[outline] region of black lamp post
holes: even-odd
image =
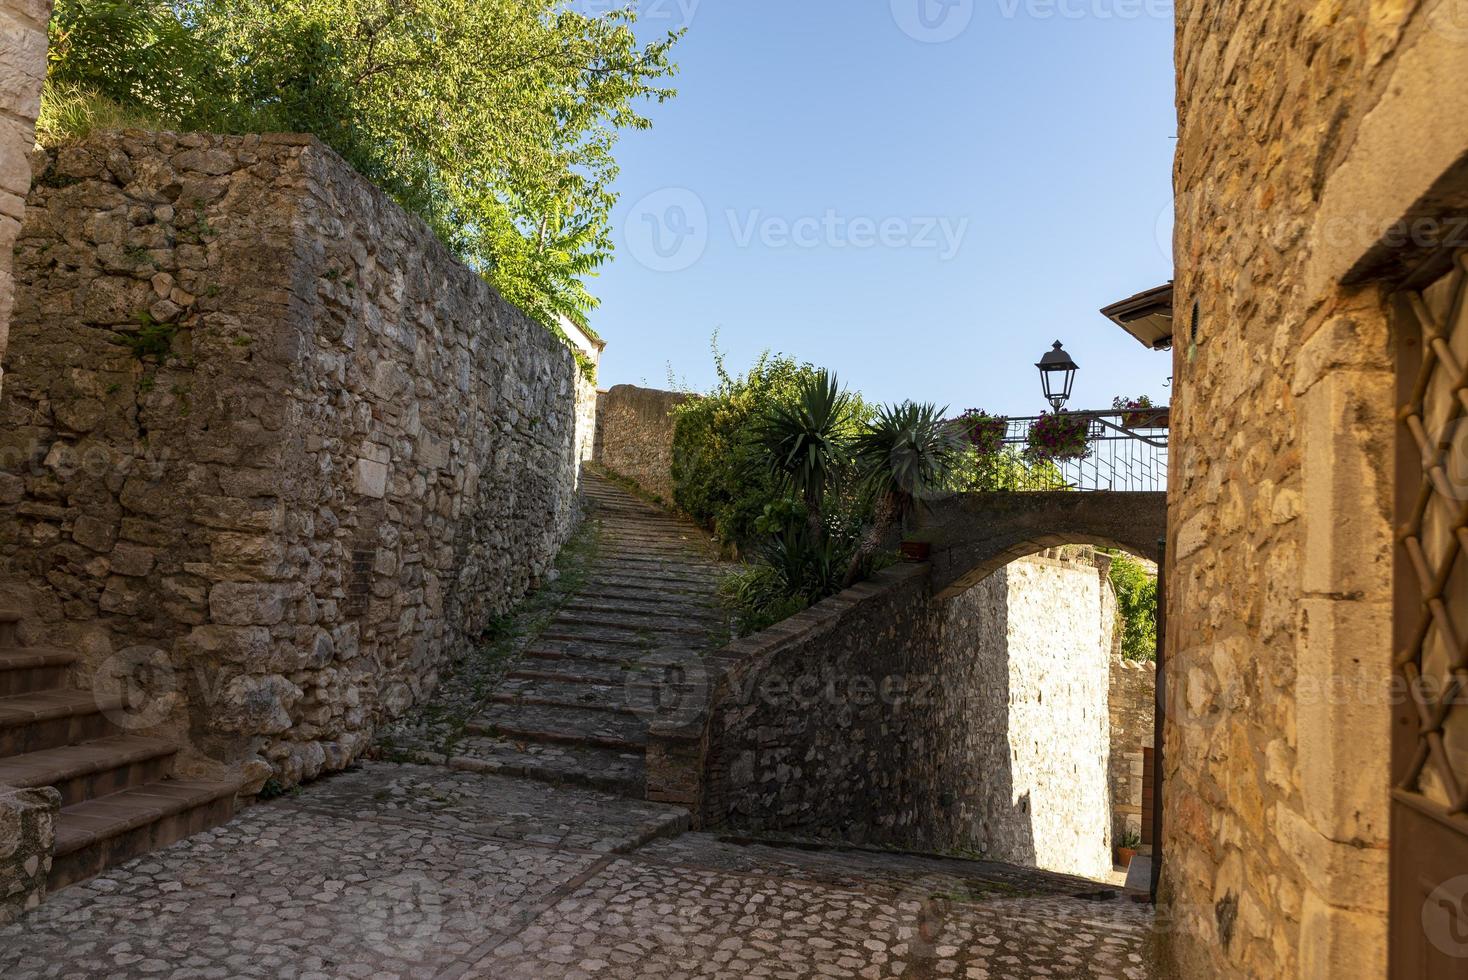
[[[1044,395],[1056,412],[1060,411],[1071,396],[1074,379],[1078,366],[1063,349],[1061,342],[1057,340],[1054,344],[1052,350],[1048,351],[1035,366],[1041,371]]]

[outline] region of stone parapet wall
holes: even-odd
[[[185,743],[184,772],[245,768],[256,787],[268,776],[285,785],[345,766],[365,748],[377,724],[428,694],[444,664],[538,582],[577,521],[576,473],[590,451],[595,396],[566,347],[450,255],[429,231],[312,138],[180,136],[127,131],[41,157],[17,254],[18,299],[0,411],[1,596],[34,613],[22,627],[30,638],[81,650],[88,675],[147,672],[149,700],[132,725]]]
[[[4,354],[13,302],[12,251],[24,212],[25,199],[30,186],[31,170],[27,157],[33,145],[47,56],[47,28],[52,6],[51,0],[0,0],[0,358]]]
[[[45,897],[55,839],[55,824],[61,803],[60,792],[50,787],[23,789],[0,785],[0,925],[13,921],[23,913],[38,906]]]
[[[1113,843],[1118,846],[1124,834],[1134,833],[1141,837],[1143,828],[1143,805],[1144,749],[1153,748],[1155,741],[1154,717],[1155,712],[1156,666],[1152,663],[1132,662],[1116,656],[1111,659],[1109,697],[1110,731],[1110,753],[1109,774],[1112,809]],[[1151,842],[1143,839],[1143,850],[1149,850]]]
[[[694,395],[643,388],[630,385],[619,385],[597,394],[596,410],[597,418],[594,458],[598,463],[614,473],[632,480],[644,490],[671,505],[674,499],[672,464],[675,423],[674,410]]]
[[[1030,558],[1013,563],[954,600],[933,601],[926,566],[897,566],[760,634],[735,642],[708,661],[708,712],[655,723],[649,759],[649,796],[693,806],[708,824],[906,848],[966,853],[1096,877],[1111,870],[1106,770],[1109,722],[1106,708],[1114,613],[1107,584],[1092,563]]]

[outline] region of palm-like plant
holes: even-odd
[[[878,510],[890,521],[901,521],[911,514],[918,500],[940,491],[957,461],[961,450],[958,434],[952,424],[943,419],[944,412],[933,405],[905,402],[896,406],[885,406],[877,410],[876,416],[854,440],[854,457],[864,483],[877,502]]]
[[[789,488],[806,506],[813,523],[818,522],[825,494],[833,476],[848,461],[849,447],[846,435],[851,423],[852,401],[848,393],[841,389],[835,375],[823,370],[802,381],[793,401],[777,405],[756,424],[754,435],[764,453],[771,471],[781,485]]]

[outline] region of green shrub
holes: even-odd
[[[217,133],[302,132],[314,134],[406,209],[423,217],[445,242],[525,312],[555,332],[562,316],[583,327],[596,302],[583,283],[613,252],[611,225],[617,167],[613,153],[620,131],[651,126],[640,107],[675,95],[664,83],[677,71],[670,58],[678,33],[640,42],[631,8],[583,14],[557,0],[74,0],[57,0],[50,24],[50,52],[42,139],[53,144],[117,125]]]
[[[718,385],[706,397],[690,400],[676,409],[672,464],[675,504],[711,529],[722,545],[738,554],[764,535],[756,526],[769,506],[792,496],[770,465],[769,457],[754,437],[759,422],[779,406],[794,407],[803,381],[816,379],[819,369],[785,355],[764,353],[744,375],[729,375],[720,353],[714,348]],[[851,396],[848,427],[870,412],[858,396]]]
[[[1155,660],[1157,635],[1156,622],[1157,600],[1157,577],[1144,565],[1123,553],[1113,552],[1110,579],[1118,599],[1123,659],[1148,663]]]

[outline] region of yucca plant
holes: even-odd
[[[763,450],[771,472],[782,486],[792,491],[805,505],[813,525],[819,521],[826,492],[834,476],[849,460],[849,443],[846,434],[850,427],[853,400],[840,386],[835,374],[823,370],[802,380],[793,401],[775,404],[756,424],[753,436]]]

